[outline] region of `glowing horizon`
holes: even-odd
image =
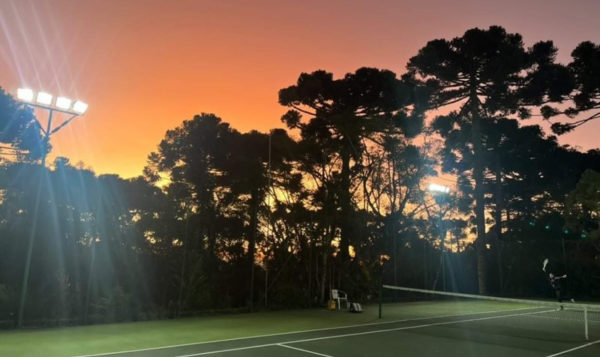
[[[600,41],[600,28],[594,25],[600,3],[579,1],[576,7],[569,3],[536,0],[525,3],[514,0],[493,4],[463,0],[450,3],[439,0],[428,0],[417,3],[406,1],[331,1],[324,4],[315,0],[302,2],[263,0],[253,3],[235,0],[225,2],[181,0],[176,3],[156,0],[98,1],[56,0],[8,0],[0,3],[0,87],[16,96],[19,87],[42,89],[54,94],[68,94],[70,98],[84,98],[90,107],[84,118],[76,120],[52,138],[53,149],[48,158],[49,162],[57,156],[65,156],[75,163],[80,161],[98,173],[116,173],[126,178],[141,174],[147,155],[155,150],[166,131],[202,112],[213,113],[243,132],[255,129],[264,132],[283,125],[279,119],[286,110],[277,103],[278,90],[294,83],[300,73],[323,69],[339,77],[364,65],[389,69],[401,75],[407,60],[431,39],[461,36],[468,28],[498,25],[522,35],[527,46],[541,40],[553,40],[559,49],[559,62],[569,62],[571,49],[584,40]],[[600,121],[595,121],[559,138],[560,143],[588,149],[596,147]]]

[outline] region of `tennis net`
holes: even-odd
[[[533,338],[567,340],[596,339],[600,338],[600,304],[589,304],[513,298],[439,291],[387,285],[383,285],[380,300],[380,317],[403,319],[432,319],[434,325],[447,324],[434,322],[438,319],[454,320],[459,328],[488,329],[497,334],[513,334],[517,336]]]

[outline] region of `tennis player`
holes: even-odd
[[[560,307],[561,311],[563,309],[562,300],[563,302],[563,297],[561,293],[561,284],[560,280],[562,279],[566,279],[567,278],[567,274],[561,275],[563,276],[558,276],[548,271],[547,267],[549,260],[546,258],[543,263],[543,271],[548,273],[548,276],[549,282],[551,286],[555,292],[556,296],[558,302],[561,303]],[[572,303],[573,301],[574,303],[574,299],[570,299]]]

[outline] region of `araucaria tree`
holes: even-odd
[[[564,114],[571,118],[575,121],[565,122],[556,122],[552,124],[552,130],[559,135],[571,131],[577,127],[595,119],[600,118],[600,46],[588,41],[580,43],[571,54],[573,58],[572,62],[568,66],[572,77],[574,88],[566,97],[570,100],[571,104],[567,109],[561,110],[548,106],[542,107],[542,113],[546,119],[560,114]],[[570,89],[569,83],[564,83],[567,85],[566,89]]]
[[[397,79],[394,72],[372,68],[360,68],[354,73],[350,73],[339,79],[334,79],[332,74],[321,70],[310,73],[302,73],[295,85],[279,90],[279,103],[291,108],[282,118],[289,128],[300,130],[302,143],[309,146],[321,148],[323,162],[334,167],[334,175],[332,184],[335,209],[338,213],[335,224],[339,231],[339,250],[337,255],[340,271],[345,271],[350,261],[349,248],[352,241],[358,241],[360,237],[353,237],[353,217],[355,213],[353,198],[353,188],[360,173],[364,153],[369,145],[383,145],[376,138],[383,134],[419,132],[423,121],[422,115],[427,100],[421,100],[421,91],[411,83],[407,83]],[[303,116],[311,118],[307,121],[303,121]]]
[[[556,86],[556,81],[568,77],[565,68],[554,63],[556,51],[551,42],[539,42],[527,50],[524,46],[520,34],[508,34],[502,27],[493,26],[486,30],[474,28],[466,31],[464,35],[451,40],[439,39],[428,42],[408,63],[407,79],[425,82],[433,91],[432,105],[439,108],[454,104],[459,109],[452,114],[463,127],[465,144],[472,158],[468,167],[461,168],[474,182],[473,196],[475,217],[478,279],[479,293],[486,293],[486,243],[484,189],[484,177],[486,173],[486,164],[484,160],[485,147],[482,122],[509,115],[517,115],[522,118],[530,116],[526,105],[542,103],[547,100],[556,100],[569,91],[568,86]]]

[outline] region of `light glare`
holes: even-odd
[[[19,88],[17,92],[17,96],[19,100],[23,101],[30,102],[33,100],[34,94],[32,90],[27,88]]]
[[[64,97],[58,97],[56,100],[56,107],[67,110],[70,108],[72,102],[71,99]]]
[[[438,192],[445,193],[449,193],[450,189],[450,188],[446,186],[433,183],[430,183],[428,186],[428,190],[432,192]]]
[[[89,105],[84,102],[80,101],[76,101],[73,106],[73,110],[78,113],[81,114],[85,113]]]
[[[44,105],[50,105],[52,102],[52,95],[48,93],[44,92],[39,92],[37,96],[37,102]]]

